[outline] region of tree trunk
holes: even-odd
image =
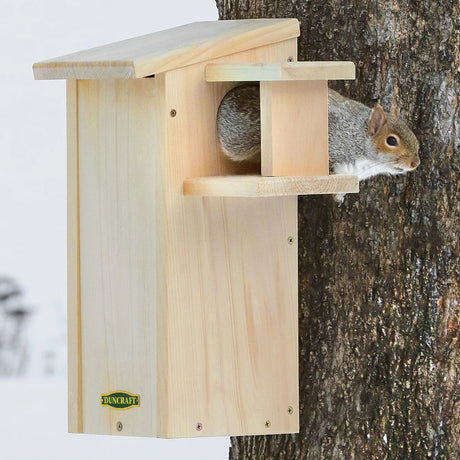
[[[255,436],[232,438],[231,459],[390,459],[460,458],[460,373],[459,238],[460,219],[459,194],[460,6],[458,0],[389,0],[378,2],[351,0],[300,0],[296,1],[254,0],[216,0],[221,19],[272,17],[297,17],[300,21],[299,60],[351,60],[357,64],[356,82],[330,82],[341,93],[372,106],[378,99],[387,111],[398,107],[421,143],[421,167],[404,177],[378,177],[362,183],[360,195],[348,195],[340,208],[330,196],[299,197],[299,226],[300,434],[293,435]]]

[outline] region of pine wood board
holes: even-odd
[[[204,177],[191,178],[184,181],[184,194],[188,195],[234,197],[262,197],[327,194],[356,193],[359,191],[358,176],[347,175],[307,176],[285,177],[270,177],[247,175],[243,176],[226,176]]]
[[[33,67],[35,79],[101,79],[112,78],[125,79],[140,78],[197,63],[282,41],[299,36],[300,32],[298,19],[250,19],[242,20],[208,21],[189,24],[158,32],[78,52],[36,63]]]
[[[206,80],[210,82],[225,81],[284,81],[307,80],[334,80],[355,79],[355,66],[353,62],[345,61],[316,61],[314,62],[287,62],[275,64],[250,63],[242,64],[209,64],[206,68]]]
[[[167,368],[162,371],[169,381],[167,420],[163,435],[170,437],[259,434],[297,432],[298,428],[297,229],[297,197],[267,198],[262,204],[250,198],[186,197],[182,191],[184,178],[188,177],[232,174],[237,170],[243,172],[247,165],[233,163],[220,155],[214,127],[219,104],[223,96],[233,84],[226,83],[209,85],[203,78],[206,62],[166,73],[166,105],[177,110],[177,116],[166,119],[168,132],[165,205],[168,234],[166,242],[167,260],[167,336],[173,338],[169,343]],[[278,62],[296,54],[296,39],[221,58],[221,62],[255,61]],[[289,235],[296,241],[292,246],[288,242]],[[202,423],[202,430],[196,431],[196,423]],[[288,413],[288,406],[294,407],[293,415]],[[264,425],[270,419],[270,428]]]
[[[161,252],[157,245],[160,236],[154,213],[157,205],[157,173],[159,165],[156,153],[163,131],[160,119],[162,91],[160,78],[140,80],[78,80],[78,95],[80,223],[81,315],[82,343],[83,433],[153,436],[157,430],[157,304],[157,289],[156,278]],[[122,411],[100,406],[101,394],[124,391],[140,395],[140,407]],[[116,428],[117,421],[122,421],[123,430],[120,434]]]
[[[83,432],[82,405],[82,392],[81,307],[80,278],[80,238],[79,231],[80,227],[79,210],[79,176],[78,141],[78,98],[76,81],[68,81],[66,90],[67,94],[67,306],[68,364],[68,432],[79,433]]]
[[[304,175],[321,176],[329,174],[328,133],[328,92],[327,81],[277,81],[277,82],[260,82],[261,128],[261,175],[266,176],[300,176]]]

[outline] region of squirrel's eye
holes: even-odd
[[[386,143],[391,146],[396,146],[398,145],[398,141],[396,137],[392,136],[388,136],[386,140]]]

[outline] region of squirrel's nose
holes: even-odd
[[[420,162],[420,160],[418,156],[417,158],[413,159],[410,164],[410,167],[413,169],[417,168],[419,166]]]

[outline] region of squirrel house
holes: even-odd
[[[262,19],[195,23],[34,64],[35,79],[67,79],[69,427],[70,432],[167,437],[292,433],[298,431],[298,349],[297,194],[357,192],[357,177],[328,175],[327,118],[327,79],[354,79],[353,63],[296,63],[299,22],[294,19]],[[238,81],[261,80],[262,166],[230,162],[220,153],[216,133],[216,113],[221,99]]]

